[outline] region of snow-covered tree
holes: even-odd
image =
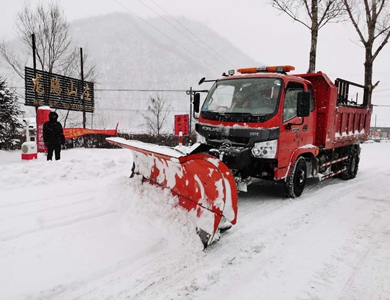
[[[14,144],[15,144],[15,140],[20,133],[21,128],[23,127],[18,117],[22,114],[22,112],[17,102],[18,98],[15,92],[11,89],[7,88],[6,80],[0,78],[0,149],[7,150],[12,149]]]

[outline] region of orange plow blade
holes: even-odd
[[[143,176],[144,180],[162,187],[170,189],[173,195],[178,197],[181,206],[194,214],[199,236],[206,248],[212,242],[223,218],[235,225],[237,217],[237,202],[238,198],[235,180],[231,172],[226,165],[216,158],[207,154],[185,154],[175,149],[121,138],[106,138],[108,142],[115,145],[132,150],[134,162],[133,168],[135,173]]]

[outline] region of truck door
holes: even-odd
[[[297,98],[298,92],[305,91],[303,83],[289,82],[286,87],[283,101],[282,120],[282,124],[280,132],[278,163],[278,168],[288,167],[290,162],[291,157],[296,150],[297,149],[306,145],[310,145],[314,144],[315,133],[314,118],[314,100],[311,86],[309,86],[309,91],[311,91],[311,112],[309,117],[305,117],[302,125],[302,118],[297,117]]]

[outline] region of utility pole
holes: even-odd
[[[190,107],[189,124],[189,136],[191,136],[192,126],[192,114],[193,98],[193,91],[191,86],[189,91],[190,97]]]
[[[81,71],[81,80],[82,84],[81,91],[81,95],[83,110],[83,128],[86,128],[86,117],[85,104],[85,100],[83,95],[84,89],[84,81],[83,64],[83,50],[84,49],[80,48],[80,53]]]
[[[31,35],[32,39],[32,46],[33,58],[33,62],[34,76],[36,76],[36,48],[35,35],[34,33]],[[35,105],[36,117],[37,115],[37,111],[38,107],[36,106]],[[35,98],[37,98],[37,91],[35,91]]]

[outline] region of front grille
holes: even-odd
[[[213,142],[222,144],[225,143],[230,143],[234,146],[248,146],[250,143],[250,138],[246,137],[228,136],[221,136],[223,135],[218,136],[214,135],[209,135],[208,138],[208,140]]]
[[[233,127],[215,126],[197,123],[196,126],[196,131],[202,136],[206,138],[208,144],[219,145],[225,142],[229,143],[234,146],[251,147],[257,142],[272,140],[279,138],[279,128],[266,129],[248,128],[238,127],[240,128]]]

